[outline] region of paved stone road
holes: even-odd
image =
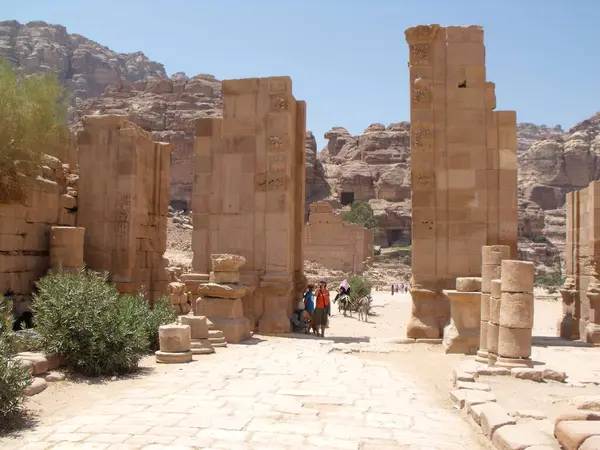
[[[350,450],[427,449],[461,450],[481,448],[471,428],[452,409],[440,407],[410,379],[380,363],[363,360],[353,355],[335,351],[331,342],[312,339],[269,338],[257,338],[255,345],[240,345],[218,350],[219,354],[203,357],[187,365],[169,366],[166,372],[150,374],[135,381],[133,389],[123,390],[110,400],[91,405],[88,409],[24,432],[19,440],[0,440],[1,449],[183,449],[199,448],[230,449],[346,449]]]

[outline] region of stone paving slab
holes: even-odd
[[[86,449],[143,450],[208,448],[213,449],[370,449],[429,449],[460,450],[481,448],[471,428],[450,408],[439,407],[427,393],[420,389],[410,377],[382,363],[362,360],[353,355],[330,351],[332,343],[316,340],[303,340],[269,337],[254,345],[235,345],[163,373],[154,373],[137,379],[133,387],[74,415],[58,417],[33,429],[23,431],[19,437],[0,439],[0,449]]]

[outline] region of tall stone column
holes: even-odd
[[[506,244],[516,251],[517,228],[516,165],[516,114],[510,111],[494,112],[496,105],[494,84],[486,81],[485,52],[482,27],[444,27],[431,25],[412,27],[405,31],[410,51],[411,129],[412,244],[413,300],[412,316],[407,327],[408,336],[414,338],[439,338],[442,329],[449,320],[449,304],[442,291],[453,289],[457,277],[479,276],[481,272],[481,247],[485,245]]]
[[[564,258],[565,264],[565,280],[560,290],[562,301],[562,315],[557,324],[557,336],[572,340],[576,340],[580,338],[579,329],[579,322],[581,315],[581,307],[579,285],[579,191],[567,193],[566,198],[566,208],[567,212],[566,229],[566,241]]]

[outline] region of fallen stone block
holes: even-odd
[[[550,369],[547,368],[543,370],[543,372],[542,378],[545,380],[551,380],[564,383],[566,380],[567,376],[565,372],[557,371]]]
[[[211,272],[209,278],[210,283],[229,283],[236,284],[240,283],[240,272]]]
[[[477,370],[477,374],[479,375],[494,376],[506,376],[511,374],[511,373],[510,369],[499,367],[491,367],[487,366],[481,368]]]
[[[212,254],[211,257],[212,268],[214,272],[238,272],[239,270],[246,262],[245,258],[243,256],[230,254]]]
[[[34,365],[33,375],[37,375],[43,373],[48,372],[49,368],[49,364],[47,359],[44,355],[40,353],[30,352],[21,352],[16,355],[14,359],[23,359],[31,361]]]
[[[489,403],[480,403],[482,404],[473,405],[469,405],[466,409],[467,412],[478,425],[481,425],[480,419],[482,409],[485,408],[483,407]]]
[[[481,292],[481,277],[458,277],[456,280],[456,290],[460,292]]]
[[[491,390],[490,386],[486,383],[469,382],[463,381],[458,381],[457,384],[457,388],[460,389],[472,390],[483,391],[491,391]]]
[[[572,399],[572,404],[578,409],[583,410],[600,411],[600,395],[591,395],[587,396],[577,396]]]
[[[222,331],[225,339],[229,343],[238,343],[251,337],[251,325],[249,319],[243,316],[238,318],[219,318],[213,317],[211,320],[214,324],[216,328]]]
[[[495,396],[491,392],[479,391],[463,389],[458,389],[451,391],[450,396],[453,402],[457,405],[462,409],[466,406],[472,406],[483,403],[490,402],[495,402],[496,400]]]
[[[559,424],[560,422],[565,421],[572,421],[583,420],[581,421],[591,420],[600,421],[600,414],[595,413],[593,412],[589,412],[581,410],[573,411],[564,413],[558,416],[555,421],[555,426]]]
[[[480,422],[483,433],[490,439],[492,439],[494,433],[501,427],[508,425],[513,425],[517,422],[511,417],[508,414],[501,406],[496,403],[486,403],[481,407],[480,414]]]
[[[186,352],[190,350],[191,346],[191,331],[189,325],[180,325],[172,324],[170,325],[163,325],[159,327],[159,339],[160,351],[168,353]]]
[[[32,361],[23,359],[14,359],[15,363],[17,364],[26,370],[28,375],[33,375],[34,369],[34,364]]]
[[[493,445],[499,450],[524,450],[534,446],[548,446],[554,449],[556,444],[553,438],[545,434],[537,428],[531,425],[518,424],[516,425],[508,425],[498,428],[493,436],[492,441]]]
[[[514,378],[521,379],[532,380],[530,381],[541,382],[542,380],[543,373],[541,370],[526,368],[511,368],[511,374]]]
[[[47,381],[42,378],[34,378],[31,385],[26,388],[24,392],[26,396],[32,396],[37,394],[41,392],[47,388]]]
[[[586,439],[583,443],[579,448],[579,450],[596,450],[600,449],[600,436],[595,435],[597,436],[592,436]]]
[[[561,421],[555,426],[554,434],[559,443],[564,450],[578,450],[585,440],[594,435],[600,435],[600,421],[578,421]]]
[[[456,383],[460,381],[467,382],[474,382],[475,380],[475,375],[465,372],[459,370],[455,368],[453,371],[453,377],[455,386],[457,384]]]

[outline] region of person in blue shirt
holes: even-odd
[[[305,290],[303,297],[306,312],[310,315],[311,325],[313,321],[313,315],[315,307],[314,290],[314,285],[309,284]]]

